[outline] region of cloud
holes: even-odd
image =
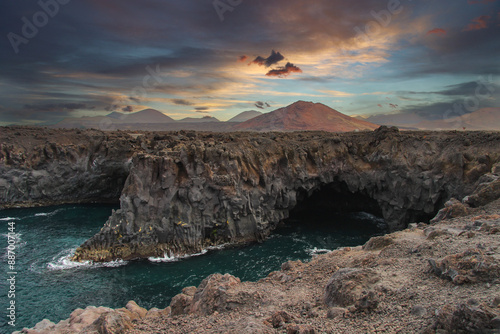
[[[351,97],[356,95],[354,94],[340,91],[332,90],[320,90],[320,92],[327,94],[331,96],[338,97]]]
[[[275,52],[273,49],[272,52],[270,56],[266,58],[260,57],[262,56],[258,56],[249,64],[256,64],[260,66],[264,65],[265,67],[269,67],[275,64],[286,58],[279,52]]]
[[[381,104],[377,104],[378,107],[382,108],[382,105]]]
[[[472,31],[486,29],[488,26],[488,22],[491,18],[491,16],[487,15],[483,15],[473,19],[471,23],[470,23],[462,30],[465,31]]]
[[[445,29],[439,28],[435,28],[431,30],[426,33],[426,35],[434,34],[439,35],[446,35],[447,31]]]
[[[270,70],[266,75],[266,76],[270,76],[285,77],[292,73],[302,73],[302,70],[298,67],[289,62],[285,65],[286,66],[275,68],[277,69]]]
[[[269,103],[261,101],[257,101],[254,105],[256,105],[254,106],[260,109],[263,109],[271,107],[271,105]]]
[[[28,104],[24,105],[24,109],[44,112],[59,111],[73,111],[81,109],[88,109],[87,105],[83,103],[60,103],[58,104]]]
[[[196,112],[203,113],[208,113],[209,111],[209,107],[196,107],[195,110]]]
[[[478,93],[483,94],[486,92],[500,92],[500,85],[496,84],[492,79],[492,77],[488,78],[481,79],[483,80],[466,82],[458,84],[446,86],[445,90],[434,92],[430,92],[432,93],[447,96],[473,96]]]
[[[249,57],[245,55],[241,55],[240,57],[239,55],[238,61],[241,62],[245,62],[248,58]]]
[[[134,110],[132,106],[127,106],[121,109],[123,110],[121,111],[126,112],[133,112]]]
[[[485,4],[494,2],[497,0],[468,0],[468,4]]]
[[[171,99],[171,102],[176,105],[180,105],[189,106],[193,105],[193,103],[187,100],[183,99]]]

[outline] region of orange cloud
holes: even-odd
[[[487,15],[483,15],[481,16],[473,19],[471,23],[470,23],[465,27],[463,31],[472,31],[479,30],[487,28],[488,24],[488,22],[491,18],[491,16]]]
[[[432,34],[436,34],[440,35],[438,34],[446,35],[447,31],[445,29],[439,28],[435,28],[431,30],[426,33],[426,35]]]
[[[243,55],[239,57],[238,60],[240,62],[245,62],[248,58],[248,56],[244,55]]]
[[[302,70],[298,67],[289,62],[284,66],[276,69],[271,70],[265,75],[268,76],[274,76],[283,77],[287,76],[292,73],[302,73]]]

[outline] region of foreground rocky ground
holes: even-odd
[[[147,311],[131,301],[124,309],[92,308],[74,310],[70,318],[56,325],[46,320],[24,333],[126,333],[130,334],[149,333],[500,333],[500,198],[499,169],[497,165],[474,193],[460,201],[451,199],[430,224],[412,224],[405,230],[370,239],[365,245],[352,248],[344,248],[314,257],[310,262],[286,262],[281,269],[256,282],[243,282],[228,274],[215,274],[208,277],[197,287],[187,287],[173,299],[170,306],[163,310],[153,309]]]

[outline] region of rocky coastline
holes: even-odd
[[[0,133],[0,202],[2,208],[70,202],[120,200],[121,208],[114,213],[100,232],[78,250],[75,259],[100,261],[118,258],[137,258],[166,252],[194,252],[205,246],[225,242],[233,243],[263,240],[294,206],[318,193],[328,198],[336,209],[357,210],[361,208],[383,217],[394,232],[370,239],[364,246],[339,249],[313,258],[309,263],[291,262],[257,282],[243,282],[229,274],[212,274],[197,287],[185,287],[164,310],[145,310],[133,302],[120,309],[97,307],[75,310],[68,319],[55,324],[46,319],[24,333],[141,333],[162,332],[217,333],[240,332],[265,333],[358,333],[372,332],[429,333],[497,333],[500,329],[500,134],[493,132],[405,132],[383,127],[373,132],[335,134],[318,132],[253,134],[246,133],[228,134],[186,132],[168,133],[148,133],[104,132],[95,130],[73,131],[15,127]]]
[[[129,174],[120,197],[120,207],[97,234],[82,245],[75,253],[74,260],[108,261],[112,260],[170,256],[198,253],[209,246],[230,243],[259,242],[266,239],[279,223],[306,199],[315,196],[326,205],[349,211],[365,211],[384,218],[390,230],[398,230],[413,222],[430,220],[449,197],[461,198],[469,193],[491,167],[500,161],[500,135],[496,133],[401,133],[396,129],[381,128],[373,132],[336,134],[316,132],[252,134],[248,133],[222,134],[187,133],[183,136],[166,134],[149,139],[150,148],[133,155]]]
[[[473,209],[465,201],[451,200],[431,224],[411,224],[407,229],[371,239],[363,246],[338,249],[328,253],[314,256],[310,262],[292,261],[283,264],[279,270],[256,282],[242,282],[236,277],[226,274],[214,274],[204,279],[198,287],[187,287],[174,297],[167,308],[146,310],[131,301],[124,308],[116,309],[90,307],[75,310],[68,319],[55,324],[46,319],[31,329],[25,329],[15,334],[58,334],[75,333],[96,334],[125,333],[130,334],[153,333],[291,333],[309,334],[321,333],[500,333],[500,199],[489,201],[494,197],[500,197],[500,192],[478,190],[474,196],[488,203]]]

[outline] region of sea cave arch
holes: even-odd
[[[338,215],[355,214],[358,219],[353,220],[356,224],[355,228],[362,229],[368,229],[376,233],[383,233],[387,231],[388,227],[383,216],[383,211],[378,202],[363,191],[351,191],[346,183],[342,181],[333,181],[335,182],[322,183],[308,190],[301,188],[296,191],[296,204],[288,212],[288,218],[282,220],[279,225],[289,225],[287,226],[307,224],[317,227],[337,228],[342,229],[346,226],[341,226],[345,222],[337,219]]]

